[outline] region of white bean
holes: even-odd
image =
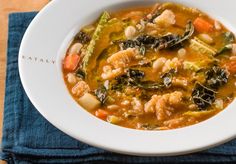
[[[210,35],[206,34],[200,34],[199,37],[201,40],[208,44],[210,44],[214,43],[214,41],[212,37]]]
[[[148,14],[147,17],[149,19],[153,18],[152,17],[152,14]]]
[[[78,54],[79,54],[83,46],[81,43],[77,43],[73,44],[69,50],[69,55]]]
[[[127,39],[132,39],[136,34],[136,28],[133,26],[128,26],[125,30],[125,35]]]
[[[94,96],[88,93],[85,93],[78,101],[80,105],[86,109],[86,110],[91,111],[98,108],[101,104],[99,100],[96,100],[98,99]]]
[[[216,99],[214,103],[215,107],[218,109],[222,110],[224,107],[224,103],[222,99]]]
[[[76,76],[72,73],[68,73],[67,76],[67,81],[71,84],[75,84],[76,82]]]
[[[110,110],[116,110],[120,109],[120,106],[116,105],[111,105],[107,106],[107,109]]]
[[[155,72],[159,71],[165,64],[167,60],[166,58],[162,57],[158,59],[153,63],[153,68]]]
[[[221,30],[222,28],[221,23],[219,21],[215,21],[214,24],[215,29],[217,30]]]
[[[186,49],[182,48],[178,50],[178,56],[181,58],[185,56],[186,54]]]

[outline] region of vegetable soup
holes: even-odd
[[[236,47],[234,34],[224,27],[219,21],[215,20],[199,10],[172,3],[158,3],[152,6],[127,9],[112,13],[104,11],[96,22],[85,26],[80,30],[69,47],[64,59],[62,63],[64,79],[68,89],[74,100],[90,113],[99,118],[110,123],[129,128],[144,130],[165,130],[179,128],[195,124],[205,120],[215,115],[226,108],[234,99],[235,95],[236,75]]]

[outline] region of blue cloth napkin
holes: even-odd
[[[171,157],[140,157],[123,155],[110,152],[86,145],[68,136],[53,126],[45,119],[41,116],[31,103],[25,93],[20,81],[18,69],[18,52],[21,40],[26,29],[31,21],[37,13],[33,12],[29,13],[14,13],[9,16],[9,35],[8,42],[7,65],[6,90],[5,98],[4,121],[1,158],[11,163],[164,163],[162,164],[171,163],[219,163],[236,162],[236,141],[232,141],[217,148],[190,155]]]

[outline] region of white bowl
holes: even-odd
[[[191,126],[179,129],[166,131],[144,131],[129,129],[113,125],[98,119],[79,106],[73,99],[68,92],[63,80],[61,63],[67,48],[73,37],[83,25],[89,24],[99,16],[103,10],[113,10],[140,5],[145,5],[155,2],[146,0],[141,1],[125,0],[88,0],[84,1],[72,0],[55,0],[50,3],[37,15],[30,25],[24,36],[21,46],[19,56],[19,68],[21,80],[27,95],[38,110],[46,119],[59,129],[71,136],[90,145],[116,152],[133,155],[152,156],[176,155],[190,153],[209,148],[218,145],[235,138],[236,132],[236,109],[236,102],[234,102],[222,112],[210,119],[201,123]],[[198,8],[207,13],[214,18],[218,19],[232,31],[235,32],[236,21],[235,17],[236,13],[235,0],[219,0],[215,1],[207,0],[170,0],[181,3],[185,5]]]

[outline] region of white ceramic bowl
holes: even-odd
[[[166,131],[144,131],[129,129],[113,125],[98,119],[87,112],[78,105],[69,94],[63,80],[61,63],[67,48],[73,37],[79,30],[84,25],[88,24],[97,19],[103,10],[113,10],[130,7],[130,6],[145,5],[152,3],[154,1],[142,0],[144,1],[122,0],[88,0],[84,1],[78,0],[55,0],[45,7],[36,17],[32,22],[26,32],[21,45],[19,57],[19,66],[20,76],[25,90],[28,96],[34,105],[43,116],[50,122],[62,131],[75,138],[90,145],[116,152],[135,155],[152,156],[176,155],[194,152],[209,148],[218,145],[235,138],[236,132],[236,102],[234,102],[222,112],[210,119],[199,124],[179,129]],[[235,0],[218,0],[213,2],[212,0],[168,0],[178,2],[188,6],[195,7],[207,13],[211,16],[223,22],[230,30],[235,32],[236,21],[235,17],[236,13]]]

